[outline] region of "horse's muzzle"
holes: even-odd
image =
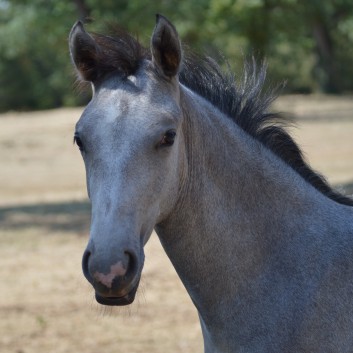
[[[139,283],[141,272],[139,269],[137,256],[135,255],[133,251],[124,251],[120,259],[113,261],[108,265],[102,263],[107,261],[107,258],[99,259],[86,248],[82,261],[82,266],[83,272],[87,280],[91,283],[95,290],[97,302],[104,305],[114,305],[119,306],[131,304],[134,300]]]
[[[123,306],[131,304],[134,301],[137,290],[139,284],[139,280],[138,282],[134,288],[127,294],[121,297],[108,297],[102,296],[98,293],[96,291],[95,295],[96,301],[100,304],[110,306]]]

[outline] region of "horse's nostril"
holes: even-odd
[[[134,277],[137,271],[137,258],[133,251],[125,251],[124,253],[128,258],[127,267],[127,271],[125,276],[128,278],[131,276],[132,277]]]
[[[91,254],[91,252],[87,250],[86,249],[83,255],[82,262],[82,268],[84,275],[89,282],[92,283],[92,278],[89,272],[89,258]]]
[[[122,296],[132,289],[130,287],[136,284],[138,272],[138,259],[134,251],[129,249],[120,253],[120,257],[117,256],[109,259],[98,257],[90,251],[86,249],[83,255],[82,262],[82,269],[84,275],[94,288],[97,293],[102,296]]]

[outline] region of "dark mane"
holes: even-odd
[[[289,123],[280,115],[268,112],[269,105],[277,98],[273,90],[264,91],[264,87],[266,79],[266,66],[263,62],[259,67],[254,60],[245,63],[242,80],[238,82],[233,74],[222,71],[218,63],[210,57],[191,55],[186,54],[184,58],[184,65],[180,75],[180,82],[209,101],[237,124],[250,135],[261,142],[319,191],[331,199],[342,204],[353,206],[353,199],[343,195],[332,189],[323,176],[316,172],[307,164],[299,147],[290,135],[283,128]]]
[[[345,196],[332,189],[323,176],[311,169],[304,159],[302,152],[297,144],[284,128],[287,122],[278,115],[268,112],[269,106],[276,97],[273,91],[264,89],[266,78],[266,65],[262,64],[258,67],[254,60],[245,64],[242,79],[238,82],[233,74],[223,71],[214,59],[204,56],[198,56],[185,50],[183,64],[179,76],[180,82],[209,101],[250,135],[262,143],[319,191],[331,199],[341,204],[353,206],[353,199]],[[144,59],[150,59],[150,52],[145,48],[133,37],[127,33],[120,30],[113,36],[106,36],[98,34],[93,35],[100,48],[97,60],[100,72],[107,74],[116,72],[124,76],[134,75]]]
[[[110,25],[109,30],[113,35],[105,35],[94,33],[92,35],[100,50],[97,53],[95,59],[97,72],[98,70],[102,78],[109,74],[116,73],[121,75],[124,77],[135,74],[139,67],[142,61],[150,56],[149,51],[140,44],[138,40],[125,31],[116,26]]]

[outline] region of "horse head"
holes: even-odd
[[[69,40],[71,57],[81,79],[90,82],[93,88],[92,99],[84,111],[76,126],[74,139],[81,152],[86,170],[88,194],[92,205],[92,218],[89,242],[83,256],[82,264],[84,275],[94,288],[98,302],[107,305],[128,305],[134,300],[144,262],[144,246],[156,225],[168,216],[177,201],[185,156],[183,152],[182,113],[179,103],[179,90],[178,75],[182,54],[179,38],[174,26],[162,16],[157,16],[157,22],[152,37],[150,51],[146,51],[132,38],[126,35],[117,40],[108,37],[88,34],[81,22],[77,22],[71,30]]]

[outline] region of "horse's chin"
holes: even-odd
[[[138,286],[138,283],[129,293],[122,296],[105,296],[95,292],[95,297],[97,302],[102,305],[111,306],[125,306],[130,304],[134,301],[136,294]]]
[[[134,300],[135,296],[134,295],[132,296],[129,294],[125,296],[121,297],[107,297],[101,296],[97,293],[96,292],[95,297],[97,302],[102,305],[111,306],[123,306],[131,304]]]

